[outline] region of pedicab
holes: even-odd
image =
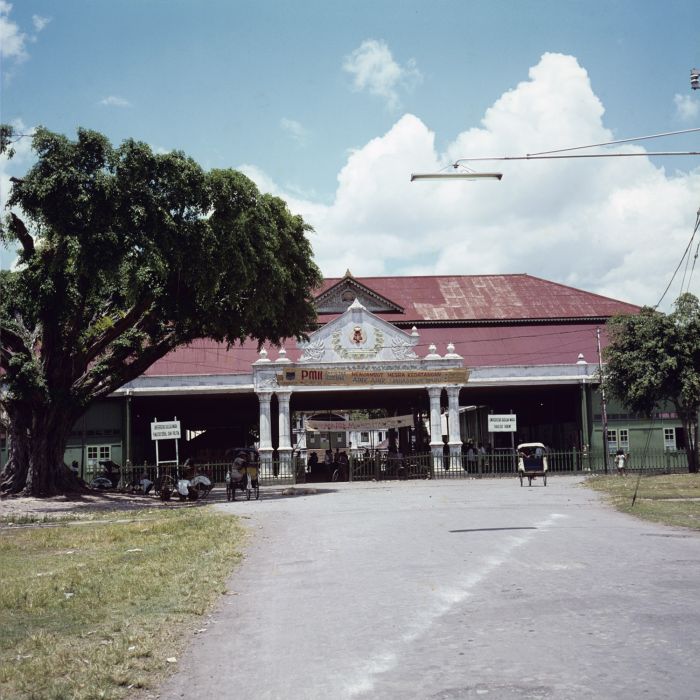
[[[248,452],[242,451],[237,454],[231,469],[226,473],[227,500],[231,501],[235,501],[235,493],[237,489],[246,494],[246,500],[250,500],[254,494],[256,500],[260,498],[259,483],[259,463],[252,458],[249,458]]]
[[[538,477],[542,478],[544,487],[547,483],[548,461],[545,447],[543,443],[535,442],[530,443],[522,443],[517,446],[518,462],[518,474],[522,488],[525,479],[529,480],[527,485],[532,486],[532,480]]]

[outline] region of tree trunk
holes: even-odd
[[[679,411],[685,435],[685,448],[687,456],[689,473],[698,473],[698,424],[696,414],[691,413],[684,411]]]
[[[21,492],[26,484],[29,461],[29,445],[28,434],[30,421],[27,415],[20,410],[15,410],[10,416],[7,439],[8,453],[8,460],[0,474],[0,495],[4,496]]]
[[[30,411],[25,408],[8,407],[8,413],[10,420],[8,461],[0,474],[0,495],[5,496],[12,494],[43,497],[83,491],[83,485],[64,463],[64,456],[67,438],[74,422],[74,412],[53,407],[43,407]]]

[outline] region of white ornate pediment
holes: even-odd
[[[408,360],[417,359],[414,349],[419,337],[404,332],[370,312],[356,299],[343,314],[310,335],[309,340],[298,345],[303,351],[300,363],[343,362],[366,362]]]

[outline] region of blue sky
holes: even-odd
[[[696,2],[566,1],[389,1],[83,0],[0,2],[2,53],[2,119],[29,129],[39,124],[72,136],[79,125],[105,132],[115,143],[132,136],[160,150],[182,149],[206,167],[240,167],[264,188],[283,197],[316,228],[312,240],[318,263],[327,275],[341,274],[349,267],[355,275],[525,272],[638,303],[656,303],[690,238],[700,200],[700,160],[635,158],[588,162],[504,164],[502,183],[408,183],[410,171],[439,168],[453,158],[470,155],[508,155],[700,126],[700,99],[689,88],[689,69],[700,63]],[[700,150],[700,136],[692,135],[641,143],[636,149]],[[19,152],[15,163],[2,163],[4,191],[7,173],[27,167],[29,154]]]

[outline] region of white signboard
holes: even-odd
[[[175,421],[151,422],[151,440],[172,439],[180,439],[181,435],[180,426],[180,421],[176,420]]]
[[[512,414],[494,415],[488,415],[488,432],[517,432],[516,414]]]

